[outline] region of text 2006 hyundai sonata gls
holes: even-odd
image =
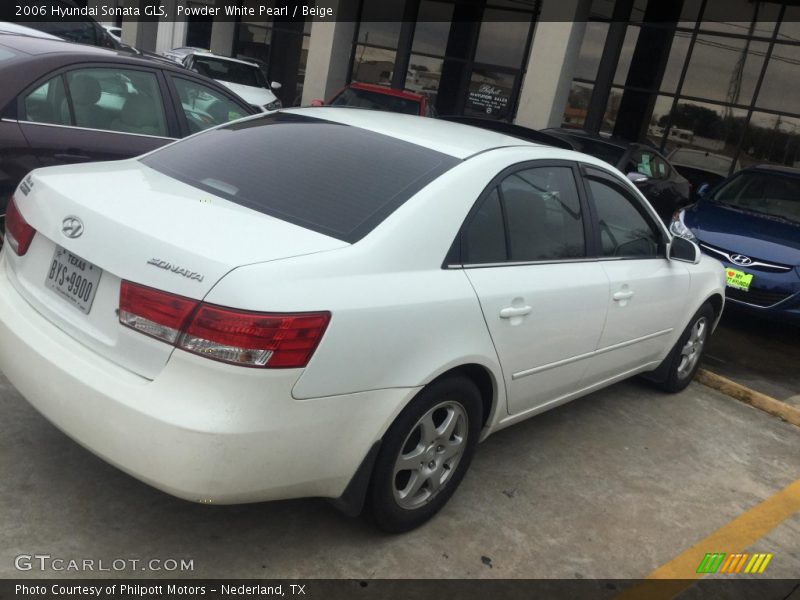
[[[366,506],[383,529],[400,532],[424,522],[445,504],[465,474],[479,440],[504,427],[637,373],[647,372],[669,392],[686,387],[723,306],[725,277],[721,265],[686,240],[671,237],[649,205],[626,179],[598,159],[448,122],[350,109],[317,108],[280,112],[236,122],[128,161],[36,170],[21,184],[10,207],[0,269],[0,367],[19,391],[54,424],[98,455],[145,482],[182,498],[209,503],[235,503],[307,496],[329,497],[352,514]]]

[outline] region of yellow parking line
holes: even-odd
[[[695,571],[707,552],[741,553],[744,549],[752,545],[784,521],[800,511],[800,480],[797,480],[712,533],[648,575],[646,581],[627,590],[615,598],[619,600],[651,600],[670,599],[691,585],[691,581],[705,576]],[[760,565],[759,572],[763,572],[769,559]]]

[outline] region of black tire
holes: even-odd
[[[714,321],[715,313],[710,303],[706,302],[695,314],[662,365],[659,370],[663,369],[665,373],[663,379],[656,383],[662,390],[669,393],[676,393],[685,389],[693,379],[699,366],[707,342],[710,336]],[[700,324],[705,327],[703,338],[699,346],[695,345],[694,351],[696,355],[691,365],[684,364],[684,359],[690,359],[682,352]]]
[[[454,376],[435,381],[422,390],[400,414],[384,436],[372,475],[367,502],[370,517],[379,528],[390,533],[400,533],[416,528],[431,518],[446,504],[457,488],[468,469],[475,451],[482,424],[482,404],[480,392],[475,384],[466,377]],[[419,452],[420,456],[413,456],[414,469],[405,469],[395,473],[395,467],[402,455],[409,457]],[[423,439],[425,427],[419,422],[430,413],[435,440]],[[441,426],[452,416],[454,427],[452,434],[447,434]],[[425,481],[416,492],[411,493],[417,480]],[[448,453],[460,450],[458,455],[448,457]],[[406,492],[405,498],[398,497]]]

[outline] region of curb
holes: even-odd
[[[743,402],[779,418],[800,428],[800,409],[742,385],[705,369],[698,369],[695,380],[709,387],[717,390],[733,398]]]

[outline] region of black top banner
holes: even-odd
[[[593,18],[672,23],[676,19],[692,21],[700,17],[709,22],[793,21],[800,19],[800,0],[787,0],[783,2],[753,2],[749,0],[672,0],[661,2],[635,3],[630,0],[605,0],[585,3],[556,0],[437,0],[437,4],[450,5],[452,10],[426,11],[423,17],[420,12],[421,0],[213,0],[188,2],[184,0],[35,0],[2,0],[1,20],[21,22],[30,21],[69,21],[89,18],[99,21],[114,21],[120,19],[133,19],[141,21],[182,21],[190,19],[225,21],[247,20],[262,21],[304,21],[311,20],[334,21],[389,22],[425,20],[456,22],[486,22],[545,21],[564,22],[585,21]]]

